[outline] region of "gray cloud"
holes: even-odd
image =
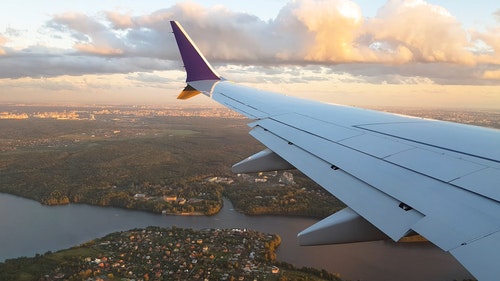
[[[156,88],[156,86],[163,85],[167,83],[177,82],[181,81],[179,79],[175,80],[158,75],[148,73],[140,72],[132,75],[127,76],[126,79],[133,81],[142,82],[140,83],[154,84]]]
[[[236,12],[221,7],[205,8],[193,3],[181,3],[143,16],[134,16],[112,12],[103,12],[104,20],[77,13],[66,13],[54,16],[46,25],[56,36],[67,34],[74,43],[72,50],[54,50],[37,46],[18,51],[11,51],[2,46],[2,36],[0,36],[0,58],[3,66],[0,70],[0,78],[39,77],[108,73],[124,73],[174,69],[181,69],[178,52],[171,32],[169,20],[179,20],[210,61],[223,68],[229,65],[239,65],[239,69],[227,68],[226,76],[243,77],[242,71],[253,71],[249,66],[253,65],[267,75],[288,75],[290,81],[313,81],[318,78],[300,72],[300,67],[306,67],[309,72],[321,74],[326,69],[338,73],[347,73],[371,83],[412,83],[427,79],[431,82],[442,84],[491,84],[498,80],[495,75],[488,75],[489,79],[483,79],[487,73],[497,70],[500,64],[500,42],[498,38],[498,27],[493,27],[483,32],[463,30],[459,22],[443,8],[423,1],[403,1],[389,0],[372,19],[364,19],[357,4],[347,0],[298,0],[286,4],[275,19],[264,21],[255,16]],[[475,42],[483,42],[491,51],[479,54],[472,51]],[[134,76],[137,81],[154,77]],[[494,14],[500,17],[500,10]]]
[[[2,65],[0,69],[0,78],[15,78],[30,77],[34,78],[49,77],[64,75],[101,74],[126,73],[141,71],[164,70],[172,69],[178,67],[177,62],[145,57],[117,57],[105,58],[98,56],[88,56],[75,53],[69,54],[60,54],[56,55],[50,54],[38,54],[24,53],[1,57],[0,58]]]

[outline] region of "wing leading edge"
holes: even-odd
[[[299,243],[306,245],[341,243],[390,238],[397,241],[406,235],[416,232],[454,256],[479,280],[496,280],[500,274],[500,186],[500,149],[500,132],[496,130],[389,114],[337,105],[324,104],[241,86],[221,78],[213,69],[179,24],[173,20],[171,24],[187,74],[187,86],[179,98],[188,98],[198,93],[203,93],[223,105],[244,115],[252,120],[250,134],[269,148],[235,165],[232,169],[237,172],[297,168],[345,203],[349,207],[317,223],[299,234]]]

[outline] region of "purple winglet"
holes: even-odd
[[[172,28],[187,74],[186,82],[196,81],[203,80],[220,80],[220,77],[210,65],[185,31],[179,23],[175,21],[170,21]]]

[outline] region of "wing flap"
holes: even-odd
[[[396,241],[407,234],[410,230],[412,225],[416,223],[423,215],[415,210],[406,211],[399,207],[401,202],[339,169],[332,169],[331,163],[325,161],[305,151],[292,143],[257,126],[249,133],[276,153],[287,160],[291,164],[308,176],[315,179],[315,181],[352,208],[355,212],[359,214],[376,226],[392,239]]]

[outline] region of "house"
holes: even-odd
[[[177,196],[165,196],[163,197],[164,201],[169,202],[173,202],[177,201]]]

